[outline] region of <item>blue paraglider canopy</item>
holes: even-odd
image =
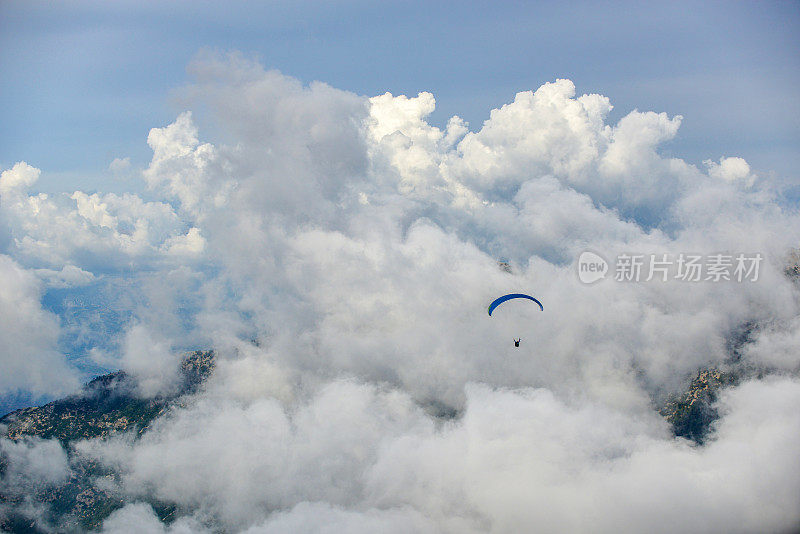
[[[533,301],[540,306],[541,311],[543,311],[543,306],[540,301],[533,297],[525,294],[514,293],[502,296],[498,298],[491,303],[488,308],[488,314],[491,316],[495,308],[501,304],[509,300],[519,298],[528,299]]]

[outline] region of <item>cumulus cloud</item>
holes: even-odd
[[[720,404],[724,414],[709,445],[699,448],[669,437],[665,422],[654,413],[637,416],[580,400],[564,401],[546,389],[497,390],[484,385],[468,385],[466,408],[461,418],[439,427],[403,393],[347,382],[333,383],[291,409],[267,398],[244,405],[226,402],[213,408],[210,398],[178,412],[133,449],[123,442],[104,446],[84,443],[81,451],[126,466],[124,489],[135,498],[153,491],[160,497],[216,516],[225,529],[238,530],[250,525],[248,532],[277,532],[290,526],[306,532],[334,524],[360,530],[392,531],[393,525],[433,532],[510,532],[528,529],[554,531],[591,529],[600,532],[748,531],[789,529],[800,520],[795,504],[800,492],[800,465],[794,452],[800,424],[795,408],[800,390],[797,380],[782,379],[765,382],[749,382],[727,393]]]
[[[61,270],[45,269],[36,269],[35,273],[46,282],[49,287],[60,288],[77,287],[89,284],[97,278],[91,272],[85,271],[73,265],[64,265]]]
[[[64,481],[70,472],[66,453],[58,441],[54,440],[42,440],[38,438],[32,438],[17,442],[4,439],[0,440],[0,451],[5,458],[8,466],[3,475],[3,485],[19,486],[42,485],[52,485]]]
[[[203,527],[202,523],[192,518],[181,517],[168,526],[164,525],[156,515],[151,506],[145,503],[131,503],[116,511],[103,521],[102,532],[106,534],[123,534],[135,531],[144,534],[198,534],[211,531]]]
[[[37,181],[41,171],[31,166],[24,162],[17,162],[11,169],[3,171],[0,175],[0,194],[9,196],[15,193],[23,192]]]
[[[177,384],[180,359],[180,355],[170,347],[169,341],[159,337],[142,324],[134,324],[125,334],[120,362],[121,367],[136,378],[139,392],[143,397],[151,397],[157,394],[167,392]]]
[[[704,163],[708,169],[708,175],[716,178],[733,182],[738,182],[748,187],[752,186],[755,181],[756,176],[752,174],[748,163],[743,158],[735,157],[722,157],[719,163],[709,160],[705,160]]]
[[[11,233],[12,243],[9,252],[27,263],[61,269],[67,264],[89,271],[104,271],[115,270],[135,264],[142,269],[171,262],[170,257],[176,255],[183,259],[188,256],[195,256],[202,247],[202,238],[198,229],[187,225],[167,202],[147,202],[137,195],[128,193],[122,195],[75,192],[71,194],[46,194],[26,195],[23,186],[30,186],[38,177],[41,171],[22,163],[3,173],[4,192],[0,197],[0,211]]]
[[[765,325],[753,343],[747,345],[744,349],[750,359],[763,364],[792,372],[800,371],[800,353],[796,350],[800,343],[800,318],[794,317],[786,321],[778,321]]]
[[[164,244],[164,247],[169,255],[195,257],[201,254],[205,246],[205,241],[198,228],[192,226],[186,234],[181,234],[168,238]]]
[[[207,200],[209,180],[204,171],[214,158],[214,147],[209,144],[199,144],[196,128],[192,122],[190,111],[180,115],[175,122],[165,128],[153,128],[148,135],[148,143],[153,151],[153,157],[150,165],[143,175],[150,188],[160,188],[171,198],[180,200],[183,208],[191,211],[198,208],[202,200]],[[224,201],[224,197],[213,195],[213,202],[217,204]]]
[[[21,164],[3,174],[0,206],[14,239],[9,253],[38,267],[42,277],[76,284],[103,268],[135,263],[140,298],[121,343],[121,365],[139,379],[141,395],[158,394],[175,382],[179,347],[199,342],[218,351],[218,370],[202,392],[161,420],[136,443],[124,438],[80,443],[79,453],[120,470],[119,489],[131,503],[108,518],[103,528],[112,533],[137,520],[154,532],[204,528],[234,531],[390,531],[400,524],[421,532],[606,531],[781,531],[797,526],[798,464],[791,445],[800,437],[797,412],[799,286],[784,273],[786,251],[800,243],[799,215],[759,185],[741,157],[706,163],[705,171],[660,151],[678,132],[682,117],[637,109],[608,125],[611,100],[603,95],[579,95],[569,79],[518,94],[474,132],[456,116],[442,129],[426,122],[436,105],[432,94],[364,97],[317,82],[307,85],[239,56],[202,55],[190,67],[198,81],[182,91],[189,110],[147,136],[154,157],[142,176],[155,201],[131,194],[28,195],[39,171]],[[604,256],[761,253],[759,281],[661,281],[579,283],[574,260],[587,248]],[[674,438],[653,405],[681,389],[698,369],[732,362],[767,376],[725,391],[717,407],[722,416],[704,447]],[[545,311],[514,302],[488,318],[485,305],[500,293],[531,292],[544,302]],[[143,501],[151,497],[177,505],[189,515],[166,528]],[[215,139],[199,130],[194,115],[207,111]],[[731,348],[743,331],[744,346]],[[510,272],[497,267],[506,258]]]
[[[382,502],[408,498],[431,514],[455,509],[459,516],[481,518],[486,530],[505,532],[527,529],[557,531],[589,529],[600,532],[653,530],[662,532],[721,530],[730,531],[779,530],[788,528],[800,519],[790,503],[800,492],[796,479],[798,463],[787,448],[797,435],[797,416],[789,416],[790,404],[799,390],[797,381],[785,381],[772,385],[750,384],[731,392],[724,402],[728,413],[718,427],[717,440],[704,449],[664,439],[663,430],[655,420],[639,420],[594,406],[564,404],[545,391],[492,392],[483,387],[470,389],[468,409],[460,423],[438,435],[393,444],[373,469],[370,482],[381,489]],[[763,466],[777,457],[788,471],[772,479],[773,486],[767,489],[760,481]],[[769,415],[757,422],[767,404]],[[482,531],[482,523],[477,520],[472,529]]]
[[[0,318],[0,366],[4,370],[0,375],[0,394],[29,391],[38,395],[71,392],[78,384],[77,372],[67,363],[65,358],[57,349],[59,322],[56,316],[42,309],[40,302],[43,286],[33,273],[24,269],[10,257],[0,254]]]
[[[437,532],[436,526],[427,518],[417,511],[407,508],[390,509],[348,510],[332,506],[326,503],[311,503],[303,502],[286,512],[277,512],[268,521],[243,531],[249,534],[276,534],[284,532],[332,534],[339,532],[362,533],[378,532],[387,533],[399,533],[411,531],[422,533],[430,533]]]

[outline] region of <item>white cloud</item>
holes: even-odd
[[[89,194],[79,191],[70,194],[49,194],[27,195],[20,189],[8,189],[16,193],[0,196],[0,212],[9,228],[12,240],[9,252],[29,264],[37,264],[60,270],[69,264],[84,270],[96,271],[116,270],[136,264],[139,268],[172,263],[171,256],[183,259],[194,256],[202,249],[202,237],[196,227],[185,230],[186,224],[167,202],[148,202],[134,194]],[[38,177],[40,170],[18,163],[11,171],[5,171],[4,176],[13,176],[12,184],[27,183],[18,176]]]
[[[310,402],[301,404],[289,415],[278,401],[266,398],[243,404],[214,396],[200,400],[187,410],[180,412],[158,431],[145,437],[139,446],[130,449],[124,442],[111,443],[108,448],[96,443],[85,443],[80,447],[83,453],[122,463],[128,471],[123,487],[134,495],[156,486],[158,497],[191,506],[204,506],[230,529],[236,529],[265,520],[267,510],[292,506],[306,500],[346,505],[357,501],[362,465],[373,462],[383,441],[419,425],[431,425],[409,398],[396,392],[382,392],[374,387],[339,381],[325,386]]]
[[[139,378],[143,396],[163,391],[177,379],[178,346],[206,342],[218,350],[218,370],[205,389],[133,444],[125,439],[81,443],[80,452],[119,468],[131,503],[151,495],[177,504],[223,530],[383,530],[405,521],[422,531],[740,531],[789,529],[797,523],[798,463],[788,450],[799,436],[796,403],[798,287],[783,274],[785,250],[800,243],[800,216],[777,203],[767,188],[743,188],[754,176],[741,158],[724,158],[703,172],[679,159],[663,157],[658,149],[676,136],[682,119],[661,113],[632,111],[615,124],[605,123],[612,104],[604,95],[577,96],[573,82],[562,79],[519,94],[473,133],[455,116],[443,130],[426,122],[436,105],[432,94],[363,97],[316,82],[307,86],[237,55],[200,57],[191,67],[199,81],[184,91],[187,107],[211,111],[199,124],[217,124],[217,143],[206,143],[189,111],[147,137],[154,156],[143,176],[159,200],[147,202],[133,194],[26,195],[36,169],[17,167],[3,174],[2,210],[14,239],[9,254],[44,268],[42,276],[80,281],[101,268],[135,262],[140,300],[131,306],[136,320],[125,333],[121,366]],[[704,283],[662,282],[580,284],[573,262],[587,248],[613,259],[617,254],[762,253],[759,282]],[[653,404],[684,385],[697,370],[727,361],[731,336],[753,324],[752,340],[740,352],[746,364],[790,376],[749,382],[722,395],[720,419],[708,444],[695,447],[674,438]],[[108,519],[105,529],[118,532],[136,520],[162,531],[148,505],[130,504]],[[485,307],[496,295],[520,291],[534,293],[546,309],[513,303],[489,318]],[[457,410],[453,420],[433,419],[422,407]],[[512,273],[498,269],[497,258],[508,257]],[[39,297],[32,289],[14,302]]]
[[[751,187],[755,183],[756,176],[751,173],[749,165],[743,158],[735,157],[722,157],[719,163],[709,160],[705,160],[704,163],[708,169],[709,176],[720,179],[732,182],[738,182],[747,187]]]
[[[356,529],[389,528],[391,518],[431,532],[505,532],[521,530],[623,532],[725,531],[786,530],[800,521],[795,505],[800,492],[800,464],[794,451],[800,423],[796,410],[800,382],[787,379],[748,383],[727,393],[722,401],[723,416],[709,445],[699,448],[669,437],[665,422],[653,412],[634,415],[576,399],[565,402],[546,389],[497,390],[481,385],[469,385],[464,416],[439,428],[403,394],[345,382],[334,383],[298,405],[286,408],[268,398],[244,405],[208,398],[176,413],[131,449],[125,444],[82,444],[83,454],[105,455],[129,469],[124,486],[134,497],[154,487],[158,497],[203,510],[219,520],[224,529],[272,532],[288,526],[302,530],[320,528],[320,518]]]
[[[58,487],[68,481],[71,472],[66,452],[57,440],[43,440],[37,437],[30,437],[17,441],[0,438],[0,459],[4,468],[0,472],[0,493],[3,497],[0,501],[0,519],[5,519],[10,512],[18,517],[22,516],[27,522],[48,528],[47,505],[41,501],[42,497],[53,491],[57,491]]]
[[[143,534],[196,534],[209,532],[200,522],[192,518],[182,517],[174,521],[168,526],[164,525],[156,515],[151,506],[145,503],[131,503],[115,511],[103,521],[102,534],[124,534],[132,532],[137,532]]]
[[[57,440],[44,440],[35,437],[17,441],[13,441],[6,439],[0,439],[0,452],[4,456],[7,463],[7,470],[3,473],[2,482],[4,489],[30,490],[36,487],[58,484],[65,481],[70,473],[67,454]]]
[[[194,177],[216,191],[233,191],[222,204],[206,203],[198,229],[205,241],[205,253],[222,261],[222,280],[234,293],[233,307],[252,318],[251,326],[286,366],[352,372],[361,377],[401,383],[419,397],[442,396],[457,403],[463,384],[471,380],[488,380],[504,386],[552,380],[576,361],[589,368],[622,365],[645,370],[647,381],[673,384],[698,366],[725,359],[725,337],[740,323],[773,315],[790,316],[797,305],[779,295],[790,288],[772,254],[800,239],[793,214],[776,212],[769,197],[749,197],[677,159],[661,158],[656,147],[675,136],[682,118],[649,112],[631,112],[614,127],[603,122],[612,104],[599,94],[576,97],[574,85],[565,79],[516,96],[514,102],[494,112],[479,132],[465,134],[459,120],[451,121],[453,135],[425,123],[436,102],[427,92],[413,98],[386,94],[370,99],[367,118],[354,96],[316,83],[306,88],[288,78],[237,57],[204,59],[193,65],[203,78],[189,93],[211,105],[238,145],[207,149],[217,155]],[[621,252],[765,251],[764,284],[747,286],[681,285],[677,282],[589,289],[575,284],[570,261],[588,246],[612,256]],[[506,366],[507,357],[489,358],[499,339],[486,337],[496,325],[475,327],[476,319],[462,310],[479,310],[493,292],[524,286],[537,291],[558,314],[532,318],[526,337],[541,338],[536,348],[550,355],[545,364],[534,360]],[[168,129],[179,142],[165,144],[177,165],[198,170],[194,151],[203,145],[186,114]],[[496,257],[507,256],[518,266],[515,278],[496,273]],[[709,197],[718,199],[718,212],[708,217]],[[667,220],[671,234],[647,226]],[[235,186],[221,186],[220,177],[236,175]],[[645,214],[639,225],[619,213]],[[573,369],[570,379],[590,380]],[[353,124],[362,126],[364,137],[350,129]],[[352,163],[367,157],[368,169]],[[323,180],[335,195],[321,193]],[[209,169],[238,169],[214,175]],[[154,162],[164,160],[157,149]]]
[[[344,532],[353,533],[403,533],[411,531],[419,533],[433,533],[439,531],[431,521],[415,510],[406,507],[389,509],[348,510],[325,503],[315,503],[301,502],[289,511],[276,513],[267,521],[260,525],[251,527],[244,531],[247,534],[277,534],[286,532],[301,533],[332,534]]]
[[[129,170],[131,166],[131,162],[129,156],[124,158],[115,158],[109,165],[109,170],[113,173],[118,174],[123,173]]]
[[[151,188],[161,188],[172,198],[180,200],[183,208],[191,212],[200,208],[201,202],[209,200],[209,186],[212,181],[205,172],[216,156],[214,148],[211,144],[200,144],[197,138],[197,130],[192,121],[190,112],[185,112],[179,116],[173,124],[163,128],[152,128],[148,136],[148,143],[154,152],[150,166],[144,171],[143,176]],[[216,197],[214,201],[218,203],[225,202],[223,198]]]
[[[177,386],[179,375],[180,354],[174,351],[167,340],[161,339],[142,324],[134,324],[125,334],[120,362],[123,369],[135,377],[139,393],[145,397],[151,397],[160,393],[169,393]]]
[[[0,394],[29,391],[39,395],[65,394],[78,386],[77,373],[66,361],[64,356],[57,351],[59,324],[56,316],[42,309],[40,302],[42,290],[41,284],[34,274],[24,269],[8,256],[0,254],[0,350],[0,367],[3,371],[0,375]]]
[[[745,351],[748,357],[754,361],[770,367],[776,367],[790,372],[800,370],[800,353],[797,349],[800,344],[800,317],[796,316],[784,321],[777,321],[771,324],[765,325],[764,330],[758,333],[755,342],[745,347]]]
[[[23,192],[37,181],[41,171],[31,166],[24,162],[19,162],[10,169],[3,171],[0,175],[0,194],[5,195],[11,195],[15,193]]]
[[[168,254],[179,256],[199,256],[203,251],[206,243],[198,228],[192,226],[186,234],[180,234],[167,239],[164,245]]]
[[[57,288],[80,287],[93,282],[96,278],[91,272],[85,271],[73,265],[67,264],[61,270],[45,269],[37,269],[34,271],[38,277],[45,281],[48,287]]]

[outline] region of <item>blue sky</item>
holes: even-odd
[[[142,187],[137,183],[112,182],[106,169],[115,157],[130,157],[134,167],[145,166],[151,155],[145,141],[149,128],[166,124],[185,109],[175,91],[189,80],[185,67],[202,48],[237,50],[304,82],[316,80],[363,95],[434,93],[438,104],[431,122],[442,125],[451,115],[459,114],[477,131],[492,109],[511,101],[517,91],[530,90],[562,76],[575,82],[579,94],[595,92],[609,97],[614,105],[611,122],[636,108],[684,116],[678,138],[662,149],[697,165],[706,157],[743,156],[757,172],[774,171],[790,184],[797,181],[794,170],[800,162],[800,108],[797,88],[800,81],[800,2],[540,3],[325,2],[280,3],[212,2],[3,2],[0,6],[0,94],[1,102],[0,164],[5,169],[21,159],[44,170],[39,189],[121,191]]]

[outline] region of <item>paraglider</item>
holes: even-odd
[[[491,317],[493,311],[501,304],[509,300],[518,298],[522,298],[529,299],[535,302],[540,308],[543,312],[543,306],[540,301],[529,295],[516,293],[505,295],[498,298],[491,303],[488,308],[488,313]]]
[[[539,306],[541,311],[543,311],[543,306],[540,301],[533,297],[529,295],[517,293],[513,293],[502,296],[498,298],[491,303],[488,308],[488,313],[490,317],[493,311],[501,304],[509,300],[520,298],[532,300],[534,302]],[[521,338],[514,338],[514,343],[515,347],[520,347]]]

